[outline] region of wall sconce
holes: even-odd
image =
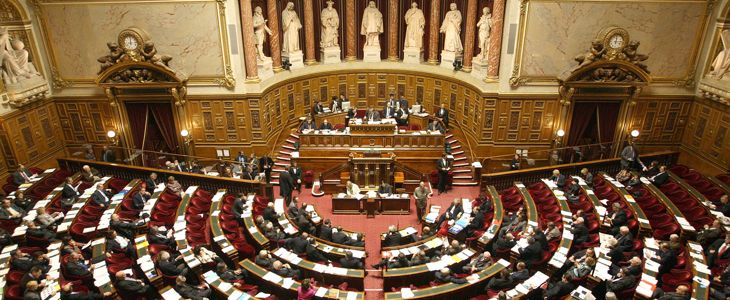
[[[189,134],[189,131],[185,129],[184,129],[182,130],[181,130],[180,134],[182,137],[185,144],[185,145],[189,145],[192,140]]]
[[[630,133],[631,137],[634,138],[639,138],[637,137],[641,134],[640,133],[639,131],[635,129],[636,130],[632,130]]]
[[[559,129],[556,133],[556,137],[554,139],[554,146],[555,148],[559,148],[561,146],[562,140],[565,135],[565,131],[563,129]]]
[[[109,140],[112,145],[117,145],[118,140],[117,139],[117,135],[115,131],[114,130],[110,130],[107,132],[107,136]]]

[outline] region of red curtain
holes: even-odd
[[[596,107],[597,107],[596,103],[575,103],[570,129],[567,131],[568,137],[567,146],[576,146],[581,144],[581,141],[585,135],[588,128],[591,122],[595,117]]]
[[[148,105],[143,103],[126,103],[125,105],[126,107],[131,133],[132,140],[134,144],[132,147],[138,149],[143,149],[146,147],[143,144],[145,133],[147,126],[147,119]]]
[[[614,103],[598,103],[597,110],[598,108],[598,126],[600,134],[600,142],[602,143],[609,142],[613,141],[618,118],[620,109],[620,103],[616,102]]]
[[[149,112],[152,117],[150,119],[154,121],[168,149],[172,152],[178,152],[179,148],[173,113],[169,103],[151,103],[149,106]]]

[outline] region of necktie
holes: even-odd
[[[30,179],[27,174],[26,174],[24,170],[20,170],[20,172],[23,178],[27,181],[31,180]]]

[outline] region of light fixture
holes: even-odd
[[[639,131],[635,129],[634,131],[633,129],[630,133],[630,134],[633,138],[637,138],[640,134],[640,132]]]
[[[107,133],[107,137],[108,137],[112,145],[116,145],[117,143],[117,133],[113,130],[109,130]]]
[[[559,137],[563,137],[565,135],[565,131],[561,129],[560,128],[557,132],[557,136]]]
[[[191,141],[191,139],[189,131],[187,129],[183,129],[180,131],[180,135],[182,136],[184,144],[188,146]]]

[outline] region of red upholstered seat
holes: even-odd
[[[4,295],[5,299],[12,300],[24,300],[23,295],[21,292],[20,286],[16,284],[17,285],[13,285],[9,286]]]

